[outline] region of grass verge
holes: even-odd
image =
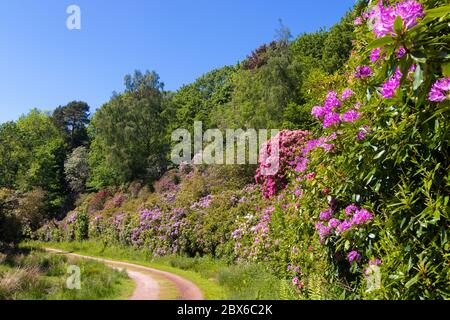
[[[262,265],[256,264],[230,265],[224,261],[207,257],[198,257],[194,258],[176,255],[175,256],[153,257],[149,251],[130,247],[107,245],[94,241],[84,241],[82,242],[51,242],[47,243],[37,242],[32,242],[32,246],[48,247],[81,254],[137,264],[173,273],[191,281],[199,287],[207,300],[221,300],[225,299],[242,300],[274,300],[286,298],[291,299],[296,297],[285,297],[284,290],[284,281],[278,279]]]
[[[131,296],[134,289],[134,283],[125,272],[112,269],[100,263],[78,259],[70,259],[66,257],[47,253],[38,248],[23,245],[12,250],[8,250],[0,255],[0,300],[105,300],[126,299]],[[80,271],[80,289],[68,289],[67,280],[71,275],[68,271],[69,266],[77,266]]]

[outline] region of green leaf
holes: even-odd
[[[414,278],[410,279],[405,285],[406,288],[409,288],[418,282],[419,278],[419,274],[417,274]]]
[[[403,33],[403,28],[404,26],[402,18],[400,15],[398,15],[395,20],[394,23],[394,32],[398,35]]]
[[[369,50],[371,50],[377,48],[382,47],[386,45],[391,44],[395,41],[394,40],[391,36],[387,36],[373,40],[371,43],[369,43],[366,49]]]
[[[426,17],[429,18],[439,18],[445,16],[445,15],[450,13],[450,5],[448,5],[446,6],[440,7],[427,10],[426,11]]]
[[[375,160],[381,158],[381,157],[385,152],[385,150],[383,150],[379,152],[373,159]]]
[[[417,65],[414,75],[413,90],[417,90],[422,84],[424,82],[423,77],[423,71],[420,65],[421,64]]]
[[[449,63],[443,64],[442,67],[442,72],[445,77],[450,77],[450,61]]]

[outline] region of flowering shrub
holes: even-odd
[[[280,132],[261,147],[266,152],[261,152],[259,163],[259,168],[257,169],[255,178],[256,183],[260,184],[264,196],[267,198],[274,196],[277,192],[285,187],[287,183],[286,176],[286,170],[299,152],[309,136],[309,133],[304,131],[291,131],[285,130]],[[278,157],[279,169],[276,174],[270,175],[264,175],[264,170],[270,167],[270,163],[271,156],[275,156],[272,151],[272,145],[279,144],[279,155]]]
[[[401,299],[450,298],[449,266],[450,245],[448,241],[450,178],[449,144],[450,140],[450,46],[449,27],[450,8],[444,0],[403,1],[380,1],[363,10],[355,20],[354,52],[344,71],[347,81],[329,81],[321,104],[312,108],[311,114],[320,126],[315,133],[284,130],[262,147],[262,154],[255,178],[261,190],[255,185],[243,186],[243,180],[236,179],[226,186],[225,171],[184,166],[170,176],[181,180],[175,181],[167,176],[159,182],[155,195],[149,196],[139,209],[131,206],[132,200],[124,201],[110,211],[103,210],[108,193],[97,193],[87,205],[89,212],[98,211],[96,215],[90,215],[89,236],[145,248],[155,255],[181,253],[193,256],[207,254],[237,262],[251,261],[263,262],[279,275],[288,279],[295,291],[303,298],[376,298]],[[41,229],[42,239],[74,239],[78,216],[75,212],[60,223],[53,222]],[[280,171],[273,175],[263,175],[275,153],[272,147],[274,140],[279,142]],[[368,288],[366,282],[373,274],[375,266],[380,270],[381,284],[375,288]]]
[[[98,211],[103,210],[105,204],[107,200],[111,195],[110,191],[108,190],[103,190],[93,195],[93,196],[91,200],[88,205],[88,209],[89,213],[92,213]]]

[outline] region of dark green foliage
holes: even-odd
[[[150,183],[160,176],[166,167],[166,154],[168,143],[166,139],[166,122],[163,116],[166,104],[162,90],[162,86],[154,72],[142,77],[138,72],[134,78],[126,77],[127,85],[127,91],[123,94],[114,96],[111,101],[104,105],[95,113],[90,128],[90,132],[93,138],[89,159],[91,173],[89,185],[96,189],[111,185],[118,185],[140,179]]]
[[[70,150],[88,143],[87,127],[89,123],[89,107],[87,103],[79,101],[73,101],[65,106],[60,106],[53,111],[52,120],[56,127],[61,131]]]
[[[77,214],[76,223],[76,240],[80,240],[79,241],[88,239],[89,223],[89,217],[86,210],[83,210],[83,211]]]

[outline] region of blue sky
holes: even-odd
[[[117,0],[0,0],[0,39],[2,43],[0,50],[0,123],[16,119],[34,107],[44,110],[51,110],[72,100],[84,100],[94,109],[108,101],[113,91],[123,91],[123,76],[137,69],[158,71],[168,90],[175,90],[184,84],[190,83],[205,72],[221,66],[236,63],[261,44],[273,40],[280,17],[294,35],[334,25],[353,4],[356,0],[190,0]],[[67,7],[73,3],[81,8],[81,30],[70,30],[66,29]]]

